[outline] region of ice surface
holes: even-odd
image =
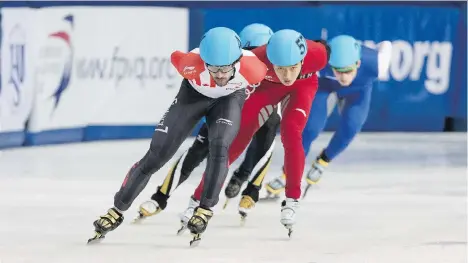
[[[236,200],[230,203],[226,211],[222,211],[223,195],[199,247],[189,248],[190,235],[175,236],[179,225],[177,214],[186,208],[188,199],[199,180],[203,167],[198,168],[190,179],[174,193],[165,211],[139,225],[131,225],[137,206],[148,198],[166,174],[168,165],[155,174],[147,187],[125,215],[126,220],[116,231],[109,233],[101,244],[86,246],[86,240],[93,235],[92,222],[112,206],[114,194],[118,189],[129,167],[143,155],[148,146],[149,140],[102,142],[16,149],[0,151],[0,262],[5,263],[29,262],[36,263],[114,263],[118,262],[247,263],[335,263],[463,263],[467,261],[466,196],[467,192],[466,167],[466,133],[427,134],[413,133],[402,134],[364,133],[355,140],[347,151],[332,163],[320,184],[311,191],[306,200],[302,201],[293,238],[288,241],[287,232],[279,222],[279,203],[260,203],[249,216],[246,226],[240,227]],[[279,139],[268,178],[279,175],[282,165],[283,151]],[[328,141],[331,134],[324,134],[314,145],[307,165]],[[192,141],[187,139],[176,156],[188,148]]]

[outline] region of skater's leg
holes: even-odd
[[[275,144],[275,139],[277,130],[280,124],[281,119],[279,115],[275,112],[270,118],[268,122],[257,132],[254,139],[251,144],[256,143],[256,150],[254,158],[256,158],[256,165],[253,170],[254,174],[247,186],[242,193],[242,197],[239,203],[239,212],[241,216],[241,224],[245,223],[246,218],[251,209],[255,208],[255,204],[259,199],[259,191],[266,175],[272,158],[273,151]],[[226,188],[226,191],[233,186],[235,186],[235,180],[236,176],[234,175]],[[240,185],[236,188],[240,189]]]
[[[200,94],[189,86],[187,87],[182,87],[176,98],[156,128],[148,151],[144,157],[131,168],[126,177],[120,189],[116,194],[114,200],[114,206],[121,211],[125,211],[129,208],[133,201],[145,187],[151,176],[170,160],[190,133],[192,129],[204,114],[211,99]]]
[[[363,90],[359,92],[347,95],[347,96],[340,98],[340,109],[341,117],[340,124],[337,130],[334,134],[328,146],[321,152],[312,165],[311,169],[307,172],[306,181],[308,185],[304,192],[304,198],[311,185],[312,185],[319,181],[323,174],[323,173],[328,166],[330,161],[336,157],[347,148],[356,135],[361,129],[367,118],[370,104],[371,90]]]
[[[205,208],[210,208],[215,206],[219,199],[219,194],[227,174],[229,165],[228,152],[230,146],[237,134],[240,126],[242,106],[244,105],[246,95],[244,91],[238,91],[230,95],[217,100],[208,113],[207,118],[209,146],[209,151],[206,170],[205,183],[199,205]]]
[[[203,160],[207,157],[209,152],[208,132],[208,128],[206,122],[201,128],[192,146],[188,151],[187,155],[184,159],[181,169],[181,176],[180,180],[178,184],[179,185],[185,181],[196,167],[198,167]]]
[[[367,118],[370,106],[371,96],[371,89],[367,89],[355,94],[351,94],[345,97],[344,98],[344,105],[339,127],[338,128],[324,152],[329,161],[333,160],[335,158],[346,149],[355,137],[361,130]]]
[[[272,100],[271,95],[271,90],[270,92],[263,82],[262,84],[250,97],[245,103],[242,109],[242,115],[239,133],[233,141],[229,150],[229,164],[233,163],[242,153],[246,149],[254,134],[267,120],[268,116],[264,116],[260,114],[260,109],[265,109],[266,112],[271,115],[275,109],[276,102],[274,105],[268,102]],[[203,188],[204,180],[203,176],[201,181],[194,193],[193,197],[197,200],[200,200],[201,193]]]
[[[94,238],[87,241],[90,242],[102,239],[108,232],[113,230],[119,226],[123,220],[123,212],[127,210],[149,181],[151,175],[164,165],[174,154],[196,124],[205,113],[212,99],[204,96],[192,89],[185,78],[182,82],[180,90],[172,104],[156,127],[149,149],[143,158],[134,165],[127,174],[119,190],[114,197],[114,207],[108,210],[107,214],[94,221],[94,225],[96,233]]]
[[[211,99],[200,94],[190,87],[189,81],[183,80],[178,94],[169,108],[166,112],[156,128],[149,149],[143,158],[134,165],[127,174],[122,184],[120,190],[114,195],[114,208],[109,209],[108,213],[93,223],[96,229],[96,238],[102,238],[107,232],[115,229],[123,220],[122,212],[128,209],[134,200],[147,184],[152,174],[162,167],[174,154],[195,125],[205,113],[208,105],[211,103]]]
[[[158,189],[161,193],[167,196],[170,196],[176,188],[186,181],[192,172],[207,156],[209,151],[208,144],[208,127],[204,123],[192,145],[175,163],[170,170],[163,183]]]
[[[236,197],[239,193],[242,185],[249,177],[253,170],[255,172],[253,177],[250,182],[259,188],[268,169],[274,146],[274,142],[277,130],[280,122],[280,118],[276,110],[272,114],[268,119],[268,120],[255,134],[250,144],[243,162],[237,170],[233,174],[225,190],[225,194],[228,199]]]
[[[200,234],[204,232],[210,219],[214,213],[211,210],[218,202],[221,189],[228,171],[228,149],[239,131],[242,107],[245,101],[246,94],[243,90],[237,91],[230,95],[218,99],[211,108],[206,117],[208,126],[209,152],[207,162],[205,181],[200,201],[200,205],[195,209],[192,216],[188,222],[187,227],[198,239]]]
[[[256,145],[256,152],[252,154],[254,157],[248,157],[254,159],[255,166],[253,168],[254,175],[251,179],[249,184],[251,184],[256,187],[260,188],[269,166],[273,152],[275,144],[275,140],[279,126],[280,126],[281,118],[277,112],[275,111],[270,117],[266,124],[256,133],[253,143],[257,144]]]
[[[254,170],[264,170],[258,167],[264,167],[269,156],[273,145],[281,119],[276,110],[275,110],[269,118],[267,122],[256,132],[248,149],[244,160],[238,169],[240,173],[238,174],[243,176],[238,178],[242,179],[247,180],[250,175]],[[255,176],[251,181],[254,181],[259,176]]]
[[[151,216],[156,215],[167,207],[168,200],[170,196],[182,183],[186,181],[194,169],[205,159],[208,154],[208,130],[206,122],[201,128],[191,147],[181,156],[174,162],[162,184],[158,186],[155,193],[151,197],[151,199],[144,202],[140,205],[138,215],[136,221]]]

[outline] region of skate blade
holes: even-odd
[[[284,226],[288,231],[288,237],[290,238],[292,237],[293,229],[292,225],[284,225]]]
[[[139,224],[143,222],[147,217],[145,216],[140,212],[138,212],[138,215],[132,220],[131,224]]]
[[[312,186],[312,184],[311,184],[307,185],[307,186],[304,190],[304,192],[302,196],[302,199],[305,199],[309,190]]]
[[[230,200],[229,198],[227,199],[226,200],[223,206],[223,210],[226,209],[227,206]]]
[[[190,247],[196,247],[200,244],[201,240],[201,234],[193,234],[194,238],[190,241]]]
[[[96,232],[94,237],[89,239],[88,239],[87,243],[88,245],[97,244],[101,242],[105,237],[105,236],[100,234]]]
[[[177,231],[177,236],[181,236],[187,229],[187,226],[186,225],[182,223],[182,224],[181,228]]]
[[[246,223],[247,213],[239,211],[239,213],[241,217],[240,225],[241,227],[245,226]]]

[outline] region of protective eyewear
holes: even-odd
[[[340,68],[332,67],[335,71],[342,73],[348,73],[352,71],[357,68],[357,64],[352,64],[354,65]]]
[[[234,66],[233,65],[219,66],[215,66],[207,64],[206,66],[207,66],[208,71],[212,72],[213,73],[221,72],[223,73],[227,73],[233,70],[234,68]]]

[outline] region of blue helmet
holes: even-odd
[[[352,66],[361,58],[361,45],[357,41],[357,40],[350,36],[346,35],[339,35],[330,40],[329,44],[331,51],[329,62],[329,66],[336,68],[344,68]]]
[[[265,45],[273,34],[273,31],[267,26],[263,24],[255,23],[253,23],[243,28],[239,35],[241,40],[242,46],[243,47],[256,47],[260,46]]]
[[[217,27],[212,29],[205,33],[200,43],[199,49],[200,51],[200,56],[204,62],[211,65],[218,66],[230,65],[240,58],[242,54],[241,44],[240,37],[232,30],[228,28],[224,27]]]
[[[294,65],[303,60],[307,53],[307,43],[305,39],[302,34],[296,31],[288,29],[280,30],[273,34],[268,43],[266,49],[267,56],[269,60],[273,65],[280,66],[289,66]]]

